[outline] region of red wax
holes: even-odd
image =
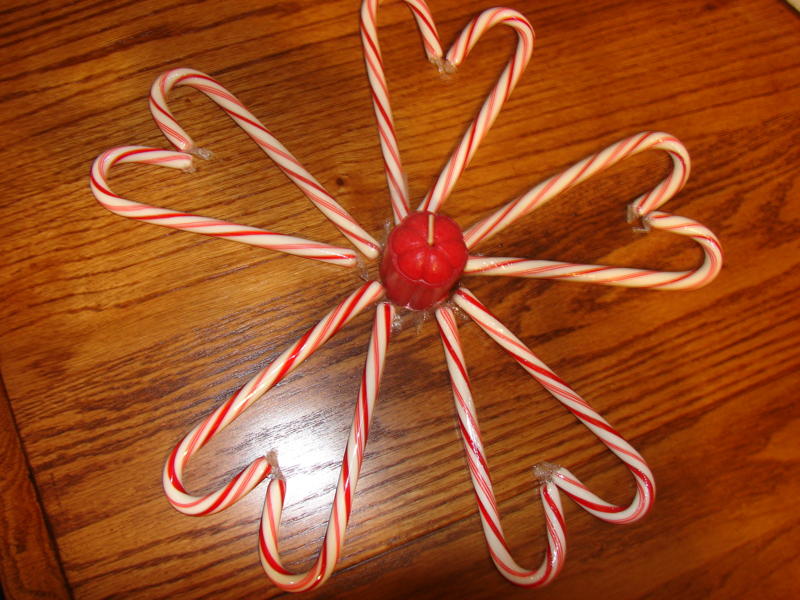
[[[425,310],[445,299],[462,274],[467,258],[467,251],[460,228],[453,220],[446,216],[427,212],[416,212],[409,215],[390,232],[380,267],[381,278],[389,299],[395,304],[417,310]]]

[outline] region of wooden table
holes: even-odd
[[[800,419],[796,392],[800,383],[800,18],[779,1],[575,2],[517,0],[511,5],[531,18],[538,35],[533,62],[444,209],[463,226],[594,151],[640,130],[666,130],[690,149],[694,170],[687,187],[665,208],[708,224],[723,240],[727,263],[717,280],[699,291],[665,292],[507,278],[469,278],[468,285],[502,320],[617,427],[649,461],[659,485],[655,508],[645,519],[626,528],[601,523],[565,499],[570,556],[558,581],[538,592],[516,588],[500,577],[488,558],[463,457],[440,343],[433,322],[407,323],[392,341],[343,557],[331,581],[308,597],[351,598],[636,598],[788,598],[800,592],[800,520],[797,513]],[[0,364],[7,397],[2,400],[2,579],[7,597],[242,598],[281,596],[259,567],[255,540],[264,486],[223,513],[198,520],[170,509],[161,490],[161,469],[167,453],[191,427],[318,320],[359,282],[356,272],[238,244],[132,222],[103,210],[89,193],[87,173],[94,157],[112,145],[168,146],[149,115],[146,99],[151,81],[165,69],[186,65],[212,74],[239,96],[368,230],[381,239],[390,212],[358,33],[356,1],[63,3],[10,1],[2,12],[3,185],[0,284]],[[289,485],[281,544],[290,569],[310,566],[322,538],[359,381],[370,318],[363,314],[200,453],[185,476],[192,490],[212,490],[260,454],[275,450]],[[461,330],[504,524],[514,557],[528,567],[539,563],[546,539],[531,466],[547,460],[568,466],[604,498],[627,504],[635,487],[624,466],[474,326],[463,323]],[[346,241],[228,118],[196,91],[180,90],[169,106],[214,158],[191,175],[140,166],[114,169],[113,189],[134,199],[344,245]],[[485,253],[685,270],[701,260],[696,246],[665,234],[637,235],[623,220],[625,205],[669,171],[665,155],[650,151],[566,193],[477,250]],[[425,61],[407,9],[391,1],[380,14],[381,36],[402,153],[413,197],[424,195],[507,57],[512,35],[493,30],[457,74],[443,81]],[[430,0],[444,41],[448,43],[485,3]]]

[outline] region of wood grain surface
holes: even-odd
[[[501,578],[488,558],[458,435],[443,356],[433,322],[408,319],[393,340],[339,571],[311,598],[786,598],[800,595],[800,478],[800,345],[800,18],[786,3],[761,0],[681,0],[676,2],[513,0],[537,30],[537,46],[531,66],[443,210],[464,226],[586,155],[639,130],[666,130],[684,141],[694,159],[690,183],[665,209],[702,221],[721,237],[727,262],[716,282],[696,292],[657,292],[570,283],[472,277],[467,283],[480,299],[618,428],[649,461],[659,486],[655,508],[643,521],[623,528],[601,523],[565,500],[569,548],[566,569],[552,585],[540,591],[518,589]],[[174,0],[111,3],[8,0],[0,11],[0,121],[3,190],[0,211],[0,367],[11,413],[3,418],[2,574],[7,598],[272,598],[282,595],[257,564],[256,537],[263,487],[224,513],[204,518],[185,518],[167,505],[159,480],[166,454],[191,427],[320,318],[360,282],[356,272],[229,242],[132,222],[105,211],[88,192],[88,169],[95,156],[108,147],[127,144],[168,145],[149,116],[146,98],[152,79],[168,68],[187,66],[209,73],[231,89],[367,229],[382,240],[390,211],[358,35],[357,2]],[[186,474],[191,490],[211,490],[259,454],[276,451],[289,488],[280,544],[291,569],[308,567],[322,539],[362,367],[370,320],[365,313],[200,453]],[[627,503],[635,486],[624,467],[472,324],[460,328],[504,524],[514,556],[527,567],[540,562],[545,533],[531,467],[544,460],[564,464],[605,498]],[[192,175],[136,165],[113,170],[113,189],[134,199],[342,245],[347,242],[229,119],[199,92],[178,90],[170,105],[192,135],[215,155]],[[667,158],[647,152],[574,189],[477,249],[482,253],[677,269],[690,268],[701,259],[696,246],[667,235],[634,233],[623,219],[626,204],[668,172]],[[457,74],[443,79],[426,63],[408,11],[389,1],[380,13],[380,32],[401,148],[413,198],[422,197],[493,82],[513,43],[509,31],[491,31]],[[445,46],[485,3],[430,0]]]

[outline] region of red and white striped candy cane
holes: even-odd
[[[689,177],[690,161],[688,152],[679,140],[667,133],[661,132],[642,132],[619,141],[601,151],[582,160],[560,173],[547,179],[516,199],[508,203],[496,212],[473,225],[464,234],[465,244],[470,248],[498,233],[517,220],[531,212],[560,193],[565,191],[625,159],[647,150],[656,149],[666,151],[672,159],[673,167],[669,175],[650,191],[636,198],[630,206],[630,217],[643,217],[661,206],[681,190]]]
[[[519,277],[583,282],[626,287],[637,287],[663,290],[694,289],[704,286],[716,277],[720,270],[723,262],[721,244],[715,235],[707,228],[698,222],[687,218],[658,211],[653,211],[642,218],[646,227],[666,231],[691,238],[701,246],[704,252],[704,262],[696,269],[685,271],[666,271],[542,260],[508,257],[492,257],[470,256],[463,274]]]
[[[630,523],[643,517],[654,503],[655,485],[651,471],[640,454],[596,411],[546,365],[522,342],[493,316],[487,308],[466,288],[460,287],[453,296],[456,305],[466,312],[474,322],[507,352],[537,381],[569,410],[615,454],[623,461],[635,478],[637,489],[634,499],[628,507],[615,506],[601,499],[586,488],[567,469],[559,468],[554,475],[554,482],[587,511],[604,520],[615,523]]]
[[[548,583],[557,576],[563,566],[566,553],[566,530],[562,506],[556,483],[551,479],[542,482],[539,493],[543,505],[547,532],[547,549],[541,565],[536,570],[528,570],[518,565],[511,556],[502,527],[486,458],[455,318],[451,309],[444,307],[435,311],[451,381],[463,444],[478,505],[480,518],[491,557],[501,574],[515,584],[528,587],[538,587]]]
[[[274,479],[269,482],[259,534],[259,554],[262,565],[268,576],[278,587],[291,592],[307,591],[322,585],[331,575],[340,556],[362,462],[374,406],[379,390],[394,313],[392,304],[383,303],[378,306],[375,317],[353,421],[344,456],[324,541],[314,565],[304,573],[294,574],[284,567],[279,554],[279,529],[286,490],[284,479]]]
[[[457,67],[462,63],[483,34],[496,25],[501,24],[512,27],[518,35],[518,41],[515,51],[481,108],[477,116],[470,125],[437,180],[424,199],[418,210],[436,212],[451,193],[458,179],[467,166],[494,122],[504,104],[508,99],[530,60],[534,48],[535,34],[531,24],[522,14],[507,8],[493,8],[485,11],[471,21],[447,53],[446,59],[452,66]]]
[[[90,187],[98,202],[107,209],[116,214],[139,221],[231,240],[341,266],[352,267],[356,265],[356,254],[352,250],[225,221],[153,206],[123,198],[110,190],[107,179],[110,170],[115,164],[128,163],[150,164],[179,169],[191,169],[193,157],[185,153],[138,146],[125,146],[110,149],[101,154],[93,163],[90,175]]]
[[[156,79],[151,89],[149,105],[154,119],[167,138],[181,151],[190,152],[198,150],[192,139],[174,118],[166,103],[166,96],[175,87],[188,86],[201,91],[222,108],[259,146],[333,224],[368,258],[376,258],[380,251],[380,244],[361,227],[356,221],[274,136],[235,96],[210,76],[192,69],[181,68],[165,72]]]
[[[651,471],[640,454],[604,419],[582,398],[530,351],[528,347],[502,325],[470,291],[462,287],[453,296],[455,303],[493,339],[623,461],[634,477],[637,489],[634,498],[627,507],[614,505],[594,494],[567,469],[553,465],[540,465],[535,469],[543,482],[540,491],[544,507],[548,533],[548,547],[544,563],[535,571],[527,571],[519,567],[510,556],[500,523],[469,385],[469,381],[452,314],[445,308],[436,312],[452,382],[461,429],[485,534],[492,558],[501,573],[512,582],[524,586],[537,586],[546,584],[557,574],[563,563],[566,550],[565,525],[556,487],[562,490],[585,510],[605,521],[621,524],[631,523],[643,517],[652,507],[655,494],[655,484]]]
[[[325,343],[343,326],[368,306],[380,299],[384,293],[383,287],[377,282],[368,282],[349,296],[275,360],[264,368],[184,437],[167,459],[163,473],[163,484],[167,498],[174,508],[184,514],[195,516],[212,514],[224,510],[246,495],[272,472],[272,467],[265,456],[258,458],[222,487],[214,492],[201,496],[187,494],[183,481],[183,470],[189,459],[216,435],[240,415],[254,402]]]
[[[390,194],[392,209],[395,223],[402,221],[408,213],[410,204],[406,176],[403,169],[392,113],[377,32],[377,10],[381,0],[364,0],[361,7],[361,34],[366,71],[368,76],[384,162],[384,167]],[[416,22],[421,35],[427,59],[440,66],[443,54],[437,30],[429,8],[424,0],[405,0]]]
[[[560,193],[631,156],[650,149],[659,149],[667,152],[672,158],[673,168],[669,175],[650,191],[638,197],[629,207],[630,218],[641,218],[644,227],[666,231],[691,238],[701,246],[704,252],[704,261],[698,268],[686,271],[665,271],[507,257],[470,257],[465,269],[466,274],[500,275],[587,282],[628,287],[643,287],[666,290],[699,288],[713,280],[721,269],[723,258],[720,242],[710,230],[697,221],[656,210],[681,190],[689,176],[690,166],[689,154],[679,140],[664,132],[643,132],[620,141],[585,159],[534,187],[528,192],[468,229],[464,234],[465,242],[469,248],[497,233],[518,219],[528,214]]]

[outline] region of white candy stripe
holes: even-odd
[[[156,79],[151,89],[150,108],[156,123],[168,139],[180,150],[186,152],[198,151],[193,140],[174,118],[166,103],[166,96],[175,87],[188,86],[201,91],[222,108],[259,146],[337,228],[368,258],[376,258],[381,247],[328,192],[272,134],[236,97],[208,75],[192,69],[181,68],[165,72]]]
[[[510,276],[543,279],[554,279],[585,282],[626,287],[639,287],[665,290],[694,289],[705,285],[715,278],[721,269],[723,258],[720,242],[712,232],[700,223],[683,217],[657,211],[653,211],[644,217],[643,221],[646,226],[689,237],[701,245],[704,253],[704,262],[695,269],[687,271],[662,271],[634,268],[620,267],[507,257],[493,257],[471,256],[468,260],[464,273],[497,276]]]
[[[630,523],[643,517],[650,509],[654,501],[655,485],[651,471],[640,454],[579,395],[532,353],[530,349],[503,325],[466,288],[460,287],[454,295],[454,301],[463,310],[496,342],[514,358],[524,369],[569,410],[615,454],[622,460],[634,476],[637,491],[629,506],[623,507],[614,505],[600,498],[590,491],[571,473],[563,467],[556,468],[550,476],[555,484],[587,511],[606,521],[614,523]]]
[[[211,514],[224,510],[248,493],[270,474],[272,468],[265,457],[258,458],[224,486],[216,491],[203,496],[194,496],[187,493],[183,481],[183,470],[189,459],[216,435],[240,415],[254,402],[325,343],[343,326],[368,306],[380,299],[384,293],[383,287],[377,282],[368,282],[344,300],[317,324],[271,363],[265,367],[184,437],[167,459],[163,473],[163,484],[167,498],[174,508],[185,514],[196,516]]]
[[[516,563],[510,553],[502,527],[481,436],[456,322],[451,309],[444,307],[435,311],[451,381],[463,444],[478,505],[480,517],[491,558],[502,575],[515,584],[527,587],[537,587],[548,584],[561,570],[566,554],[566,533],[562,506],[556,483],[551,480],[542,483],[539,491],[544,510],[548,541],[545,556],[540,566],[534,570],[525,569]]]
[[[259,554],[262,565],[269,578],[281,589],[294,592],[311,590],[323,584],[331,575],[340,556],[369,432],[370,423],[381,380],[395,310],[390,303],[383,303],[378,306],[376,313],[353,421],[344,456],[324,541],[314,565],[305,573],[293,574],[283,566],[279,552],[279,529],[286,489],[285,481],[277,479],[269,481],[259,535]]]
[[[465,242],[469,248],[499,232],[562,192],[629,157],[647,150],[656,149],[666,151],[672,159],[673,168],[669,175],[650,191],[638,197],[630,206],[630,215],[642,218],[661,206],[681,190],[688,178],[690,169],[690,158],[684,146],[674,136],[661,132],[642,132],[613,144],[600,152],[584,159],[557,175],[551,177],[471,227],[464,234]]]
[[[101,154],[93,163],[90,176],[90,187],[98,202],[107,209],[116,214],[139,221],[231,240],[341,266],[352,267],[356,265],[357,259],[355,252],[349,249],[339,247],[220,220],[153,206],[125,199],[112,192],[108,184],[108,174],[112,166],[123,163],[135,163],[150,164],[179,169],[191,168],[193,158],[190,154],[138,146],[125,146],[110,149]]]
[[[513,90],[529,62],[533,51],[535,36],[534,30],[526,18],[516,11],[506,8],[493,8],[485,11],[470,22],[448,52],[446,59],[454,68],[460,65],[484,33],[496,25],[501,24],[512,27],[518,35],[518,42],[514,53],[485,101],[476,117],[470,125],[433,186],[418,209],[436,212],[451,193],[458,179],[469,163]]]
[[[392,113],[377,32],[377,10],[381,0],[364,0],[361,7],[361,34],[366,70],[369,81],[387,180],[395,223],[399,223],[409,213],[409,193],[400,155]],[[405,0],[417,24],[428,59],[435,64],[441,64],[443,54],[435,24],[425,0]]]

